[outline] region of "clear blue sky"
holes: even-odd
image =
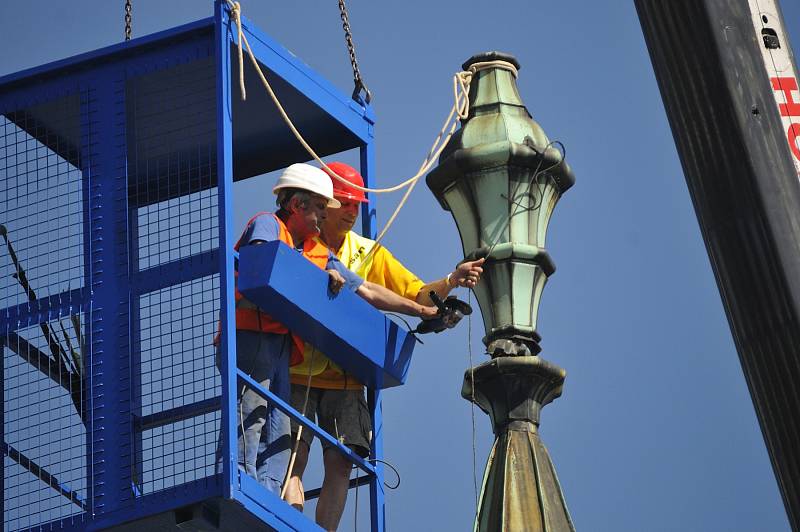
[[[706,255],[633,4],[629,1],[502,2],[444,1],[371,2],[350,0],[351,21],[364,76],[374,95],[379,185],[393,184],[415,171],[452,102],[451,77],[466,57],[492,48],[515,54],[521,63],[519,90],[530,111],[552,139],[562,140],[578,180],[555,210],[547,246],[559,269],[545,289],[539,323],[544,356],[569,371],[563,397],[544,410],[541,433],[555,463],[577,529],[589,531],[788,531],[786,517]],[[467,325],[447,334],[428,338],[416,354],[408,385],[385,394],[385,456],[402,472],[402,487],[388,495],[388,517],[391,530],[469,530],[474,507],[470,405],[459,396],[463,372],[468,366]],[[122,1],[33,1],[0,3],[0,75],[118,42],[122,36]],[[348,94],[351,89],[351,76],[335,2],[261,2],[243,0],[243,13]],[[426,187],[419,186],[385,242],[422,279],[444,276],[462,256],[457,232],[449,214],[442,211]],[[212,0],[133,0],[135,37],[211,15]],[[252,213],[272,206],[268,178],[237,185],[237,230]],[[492,440],[488,419],[476,409],[476,448],[479,477]],[[787,0],[782,4],[796,50],[800,50],[800,4]],[[472,342],[476,362],[481,362],[482,325],[475,319]],[[379,199],[379,221],[384,221],[399,197]],[[359,494],[359,529],[367,529],[365,488]],[[353,529],[352,495],[341,530]]]

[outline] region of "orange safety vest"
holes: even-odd
[[[249,301],[238,291],[238,271],[234,271],[235,281],[236,329],[278,334],[286,334],[290,332],[284,324],[276,320]],[[316,238],[305,239],[302,255],[321,269],[325,270],[329,255],[329,249]],[[282,220],[272,213],[260,212],[254,216],[247,222],[245,230],[234,246],[234,250],[238,251],[242,243],[242,239],[250,224],[258,217],[264,215],[273,215],[279,226],[279,239],[294,249],[294,244],[291,235]],[[291,333],[293,344],[290,365],[296,365],[303,362],[304,341],[295,334]]]

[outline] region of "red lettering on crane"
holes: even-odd
[[[800,160],[800,147],[798,147],[798,139],[800,139],[800,124],[796,123],[793,123],[789,126],[787,139],[791,150],[796,158]]]
[[[793,92],[798,91],[798,85],[797,80],[793,77],[774,77],[770,79],[773,89],[782,93],[785,103],[778,102],[779,112],[783,119],[784,125],[787,129],[787,139],[791,151],[797,161],[800,161],[800,146],[797,144],[800,139],[800,124],[791,119],[796,117],[800,120],[800,102],[796,101],[793,96]]]
[[[798,91],[797,81],[792,77],[776,77],[771,79],[772,86],[774,90],[783,92],[786,102],[785,104],[779,104],[779,108],[781,116],[795,116],[800,117],[800,103],[794,101],[792,94],[793,91]]]

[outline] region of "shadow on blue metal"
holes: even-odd
[[[299,287],[324,282],[313,268],[292,279],[281,275],[284,258],[276,245],[270,277],[254,289],[294,304],[269,312],[307,332],[311,341],[344,348],[340,363],[375,387],[367,391],[376,433],[370,459],[361,459],[235,367],[233,268],[232,183],[308,159],[261,88],[252,66],[246,63],[247,101],[238,96],[238,65],[230,60],[237,43],[225,2],[217,1],[211,18],[0,78],[0,336],[3,406],[0,416],[3,456],[0,471],[3,530],[243,530],[319,530],[315,524],[239,471],[236,461],[236,386],[241,381],[331,444],[367,474],[351,484],[370,483],[372,530],[385,530],[382,465],[382,428],[380,389],[404,382],[414,340],[355,297],[313,298]],[[304,124],[306,137],[323,157],[359,147],[366,184],[372,184],[374,116],[369,106],[342,93],[245,19],[243,26],[259,62],[291,117]],[[369,325],[368,336],[330,317],[334,312]],[[374,210],[364,209],[363,233],[374,237]],[[223,335],[218,349],[211,342],[218,329]]]

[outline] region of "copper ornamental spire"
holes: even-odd
[[[544,247],[547,227],[558,198],[575,182],[572,171],[520,100],[515,77],[519,64],[513,56],[495,51],[472,56],[463,66],[465,70],[478,63],[494,62],[477,71],[470,87],[470,112],[439,158],[439,165],[427,176],[427,184],[444,208],[451,212],[458,227],[466,260],[486,257],[484,278],[474,291],[483,315],[486,335],[483,339],[492,360],[466,371],[461,395],[477,404],[491,419],[496,439],[485,472],[475,529],[479,531],[574,531],[550,456],[538,435],[540,408],[560,396],[565,376],[564,370],[538,356],[541,339],[535,328],[542,289],[556,267]]]

